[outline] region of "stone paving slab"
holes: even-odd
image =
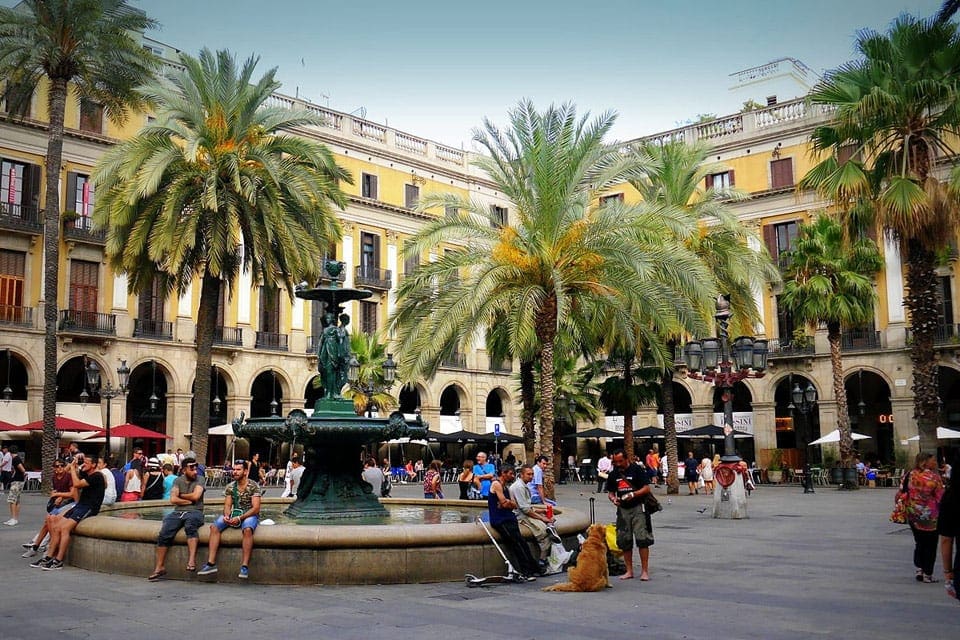
[[[491,638],[581,638],[650,636],[659,640],[708,638],[793,639],[855,634],[858,638],[951,637],[960,618],[960,604],[945,597],[943,586],[915,583],[911,561],[913,541],[908,528],[888,522],[894,489],[868,489],[847,493],[825,487],[805,496],[800,488],[763,486],[749,498],[749,520],[712,520],[709,497],[659,494],[665,510],[653,517],[656,543],[651,550],[651,582],[613,580],[614,588],[595,594],[543,593],[539,588],[563,580],[559,575],[528,584],[469,589],[462,583],[343,587],[298,587],[166,581],[151,584],[144,579],[153,567],[143,567],[143,579],[90,572],[68,567],[55,573],[30,568],[20,546],[39,526],[45,500],[37,493],[25,495],[20,527],[0,526],[0,638],[37,640],[47,638],[168,638],[181,632],[206,639],[302,637],[348,639],[450,638],[479,633]],[[589,497],[596,497],[597,520],[611,522],[615,512],[604,496],[591,493],[595,485],[559,485],[560,503],[587,511]],[[396,486],[396,497],[418,497],[419,485]],[[256,550],[251,571],[271,570],[256,565]]]

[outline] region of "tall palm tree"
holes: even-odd
[[[0,77],[7,79],[8,112],[22,113],[41,81],[46,80],[48,120],[45,167],[44,232],[44,341],[42,409],[43,425],[42,454],[44,485],[46,491],[56,455],[56,428],[57,329],[59,277],[60,217],[59,186],[61,174],[65,112],[71,86],[76,99],[89,99],[101,104],[111,122],[123,124],[131,110],[143,107],[143,98],[134,90],[153,76],[158,60],[141,46],[134,36],[155,24],[142,12],[129,6],[125,0],[85,0],[54,2],[39,0],[25,0],[14,8],[0,7]]]
[[[166,82],[150,87],[144,94],[157,104],[157,121],[106,154],[94,172],[99,194],[94,223],[107,229],[107,253],[114,270],[128,274],[132,292],[147,291],[155,279],[163,291],[183,293],[199,277],[201,286],[197,324],[197,356],[192,423],[192,445],[201,458],[206,452],[210,387],[211,352],[221,287],[233,288],[241,269],[250,272],[258,285],[283,285],[292,297],[294,283],[314,281],[319,274],[318,257],[341,233],[332,205],[342,208],[347,201],[338,184],[351,179],[324,145],[283,132],[294,127],[319,123],[310,113],[263,106],[278,85],[274,68],[253,82],[257,58],[251,56],[239,68],[233,56],[224,50],[215,54],[205,49],[198,58],[180,55],[184,70]]]
[[[532,461],[535,457],[535,398],[536,394],[534,370],[537,357],[535,345],[529,345],[529,353],[513,354],[511,350],[509,335],[505,314],[499,314],[487,330],[485,343],[488,356],[494,361],[500,362],[517,357],[519,361],[519,385],[521,404],[521,429],[524,442],[525,458]]]
[[[707,187],[706,177],[717,170],[708,160],[711,150],[707,145],[676,142],[662,145],[645,144],[636,149],[649,169],[645,175],[631,181],[645,202],[686,217],[691,225],[692,232],[678,238],[698,259],[711,275],[712,291],[727,294],[735,313],[733,330],[751,334],[753,325],[760,317],[753,292],[766,282],[779,282],[781,276],[757,237],[742,224],[727,203],[743,198],[736,190]],[[679,492],[678,467],[678,450],[673,398],[674,352],[682,337],[681,328],[661,324],[659,328],[669,348],[670,360],[663,369],[660,382],[665,432],[665,445],[668,462],[668,493]],[[700,310],[705,321],[715,313],[714,298],[700,300]]]
[[[882,267],[883,262],[875,243],[867,237],[848,238],[841,223],[827,215],[821,214],[814,221],[800,226],[795,247],[788,255],[791,261],[785,279],[782,303],[793,315],[798,322],[815,326],[825,322],[830,350],[833,390],[837,405],[837,421],[841,436],[840,450],[843,466],[850,466],[852,462],[852,441],[843,372],[841,345],[841,328],[863,325],[872,319],[877,296],[873,286],[874,277]]]
[[[379,334],[368,334],[354,331],[350,337],[351,350],[359,365],[357,383],[351,382],[343,392],[343,398],[353,401],[355,410],[358,415],[363,415],[368,406],[381,412],[397,407],[397,401],[390,393],[385,380],[383,366],[386,355],[386,347]],[[372,395],[367,397],[366,389],[372,389]],[[319,376],[315,382],[321,382]]]
[[[936,255],[954,236],[960,220],[960,170],[954,169],[947,184],[940,182],[937,169],[938,158],[955,156],[951,142],[960,131],[960,37],[954,22],[902,16],[895,20],[885,35],[866,30],[858,34],[856,46],[861,57],[828,74],[812,91],[808,100],[833,110],[831,121],[812,132],[813,149],[822,159],[801,182],[835,201],[843,216],[857,198],[873,199],[878,227],[887,231],[897,241],[906,266],[906,305],[911,318],[914,410],[923,449],[936,447],[936,422],[939,411],[938,364],[932,345],[938,321]]]
[[[560,326],[579,344],[579,332],[603,316],[619,317],[623,327],[635,324],[630,312],[638,307],[689,323],[696,313],[685,292],[699,290],[707,279],[702,266],[672,240],[670,230],[685,222],[639,206],[597,206],[598,196],[637,172],[638,162],[603,140],[615,120],[611,112],[591,121],[577,115],[573,105],[553,106],[539,113],[530,102],[523,102],[510,113],[511,129],[502,131],[488,121],[473,137],[487,152],[474,161],[514,205],[510,223],[503,225],[485,204],[446,194],[424,198],[423,207],[456,207],[461,213],[429,223],[410,242],[415,252],[435,252],[439,259],[422,266],[399,286],[397,308],[389,324],[397,331],[402,378],[415,378],[434,367],[450,340],[467,341],[502,314],[508,327],[512,354],[527,353],[527,345],[537,343],[541,377],[540,453],[551,457],[554,443],[554,350]],[[553,495],[553,458],[545,474],[545,491]]]

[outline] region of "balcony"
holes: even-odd
[[[84,242],[90,244],[105,245],[106,229],[94,229],[92,223],[92,219],[88,217],[78,217],[73,219],[65,219],[63,225],[63,236],[66,241]]]
[[[236,327],[221,327],[215,327],[214,332],[213,345],[223,347],[242,347],[243,343],[242,338],[242,328]]]
[[[936,327],[934,333],[934,347],[953,346],[960,346],[960,324],[943,324]],[[911,345],[913,341],[913,334],[911,326],[905,329],[906,337],[906,344]]]
[[[841,351],[845,352],[878,350],[882,348],[880,331],[865,329],[851,329],[841,332]]]
[[[466,369],[466,357],[464,353],[455,352],[441,360],[441,366],[448,368],[455,368]]]
[[[362,265],[358,265],[355,269],[355,286],[360,287],[365,287],[387,291],[392,288],[392,274],[390,270],[382,269],[370,266]]]
[[[80,334],[116,336],[116,316],[112,314],[66,309],[59,312],[58,330],[66,334]]]
[[[805,342],[801,342],[786,340],[772,339],[768,341],[768,359],[774,359],[805,358],[815,355],[815,347],[812,338]]]
[[[9,305],[0,305],[0,325],[15,326],[33,328],[33,312],[35,308]]]
[[[307,337],[306,353],[316,355],[319,344],[321,337],[320,335],[312,335]]]
[[[255,349],[278,351],[288,351],[288,337],[286,334],[270,332],[257,331],[256,336]]]
[[[42,211],[35,206],[27,205],[21,205],[6,203],[0,203],[0,229],[24,232],[34,235],[42,234],[43,230]]]
[[[490,372],[499,373],[512,373],[512,361],[508,359],[505,359],[500,361],[496,360],[490,360],[488,367]]]
[[[133,337],[139,337],[160,340],[172,340],[172,322],[149,320],[139,319],[135,319],[134,324]]]

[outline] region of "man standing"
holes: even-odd
[[[2,490],[7,491],[10,485],[12,477],[12,454],[10,453],[6,444],[4,444],[0,450],[0,485],[2,485]]]
[[[488,462],[486,453],[481,451],[477,453],[476,464],[473,470],[476,478],[480,480],[481,484],[480,489],[481,496],[486,499],[489,495],[491,485],[496,477],[496,468],[494,464]]]
[[[18,448],[13,444],[9,449],[11,456],[11,480],[7,500],[11,516],[11,518],[3,524],[10,526],[15,526],[19,523],[20,501],[22,491],[26,477],[26,471],[18,452]]]
[[[81,458],[79,454],[68,464],[73,486],[80,491],[76,505],[63,515],[51,516],[48,524],[51,536],[47,555],[30,565],[49,571],[63,569],[63,560],[69,547],[72,532],[82,520],[99,512],[104,497],[105,485],[104,476],[96,471],[100,460],[98,455],[88,455]]]
[[[656,444],[650,449],[649,449],[645,459],[645,462],[647,469],[648,480],[653,482],[657,486],[659,486],[658,478],[660,470],[660,461]]]
[[[511,549],[519,564],[518,569],[523,576],[529,581],[535,580],[534,575],[539,572],[539,568],[520,532],[517,517],[514,510],[518,508],[517,502],[512,499],[509,487],[516,478],[514,467],[504,464],[501,468],[499,477],[492,482],[489,490],[488,497],[489,520],[494,529],[499,533],[503,542]]]
[[[297,496],[298,490],[304,470],[298,454],[294,454],[291,459],[291,470],[289,474],[290,478],[290,496],[296,498]]]
[[[643,507],[642,496],[651,492],[645,471],[637,464],[631,463],[623,451],[619,450],[613,454],[612,464],[613,468],[607,480],[608,499],[617,507],[617,545],[623,551],[626,571],[620,580],[633,579],[632,549],[635,540],[641,563],[641,581],[648,581],[649,548],[654,542],[650,520]]]
[[[546,569],[547,558],[550,554],[552,542],[563,542],[552,526],[556,520],[549,518],[543,513],[533,508],[531,501],[531,486],[534,476],[534,469],[528,464],[523,464],[520,468],[520,475],[510,487],[510,495],[517,505],[515,511],[520,527],[526,528],[534,537],[539,547],[539,555],[538,568],[541,573]]]
[[[249,465],[242,460],[234,461],[232,472],[234,480],[226,486],[224,493],[223,513],[210,527],[208,560],[197,574],[201,576],[218,573],[216,559],[221,539],[222,531],[229,527],[240,528],[242,532],[242,558],[238,578],[249,579],[249,562],[252,554],[254,533],[259,523],[259,516],[261,504],[261,487],[254,481],[249,479]]]
[[[602,493],[606,482],[613,467],[609,453],[605,453],[598,462],[597,467],[597,478],[598,480],[597,493]]]
[[[196,571],[196,561],[199,539],[199,530],[203,523],[203,503],[204,483],[202,478],[198,477],[196,460],[191,458],[183,458],[181,462],[182,474],[174,481],[170,496],[170,503],[174,505],[174,509],[164,517],[157,540],[155,567],[147,580],[155,581],[166,575],[165,560],[177,532],[184,527],[187,541],[188,559],[186,568],[187,572]]]

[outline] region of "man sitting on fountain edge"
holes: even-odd
[[[216,562],[222,531],[229,527],[242,529],[242,558],[238,578],[243,579],[249,578],[249,562],[252,554],[254,533],[259,523],[259,516],[261,505],[261,488],[257,483],[249,479],[249,463],[242,460],[235,460],[232,471],[234,480],[225,487],[224,495],[223,514],[210,526],[208,561],[197,573],[202,576],[218,573]]]

